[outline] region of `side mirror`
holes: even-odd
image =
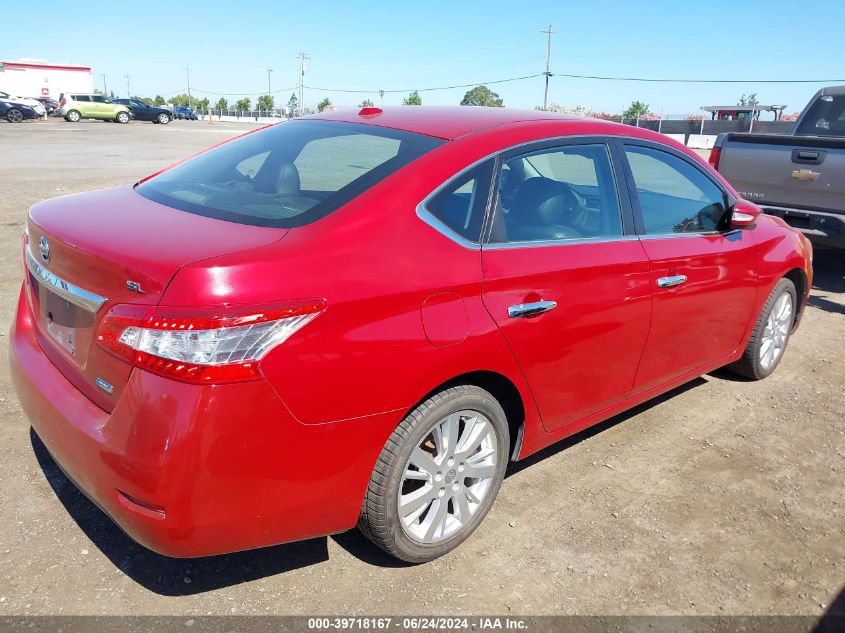
[[[757,205],[744,199],[739,199],[731,209],[730,228],[748,228],[754,225],[758,216],[763,212]]]

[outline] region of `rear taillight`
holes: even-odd
[[[66,105],[66,99],[63,95],[60,99],[60,103],[62,106]]]
[[[104,316],[97,333],[98,343],[112,354],[148,371],[183,381],[202,384],[246,381],[260,378],[259,362],[272,349],[286,340],[325,309],[324,300],[308,300],[256,307],[235,306],[199,308],[116,305]]]
[[[708,162],[714,169],[718,170],[718,167],[720,158],[721,148],[715,145],[711,150],[709,155]]]

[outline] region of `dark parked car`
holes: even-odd
[[[35,119],[39,117],[38,113],[32,108],[23,104],[11,103],[0,99],[0,118],[4,118],[11,123],[18,123],[28,119]]]
[[[192,120],[198,120],[198,116],[196,111],[189,107],[180,105],[177,105],[174,109],[174,114],[175,118],[181,119]]]
[[[60,104],[58,101],[46,96],[32,97],[34,99],[42,104],[47,112],[48,115],[52,115],[56,113],[60,106]]]
[[[113,102],[127,106],[135,119],[141,121],[150,121],[154,123],[165,124],[169,123],[173,116],[170,110],[161,107],[151,106],[139,100],[124,98],[122,99],[114,99]]]

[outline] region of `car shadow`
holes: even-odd
[[[814,279],[813,288],[840,294],[845,293],[845,249],[821,248],[817,247],[814,252],[813,265]]]
[[[327,538],[322,538],[231,554],[188,559],[178,559],[159,555],[138,544],[129,537],[104,513],[76,488],[55,462],[34,430],[30,428],[30,439],[35,456],[47,480],[61,503],[80,528],[92,542],[113,564],[134,581],[156,594],[167,596],[182,596],[196,594],[243,583],[301,568],[328,560]],[[353,546],[353,551],[357,551],[359,546]]]
[[[844,585],[838,594],[829,605],[811,633],[840,633],[845,630],[845,587]]]
[[[520,461],[511,463],[506,474],[506,478],[516,474],[577,444],[675,397],[704,384],[707,382],[703,377],[699,377],[635,407],[577,433],[538,452]]]

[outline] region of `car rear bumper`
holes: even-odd
[[[70,479],[133,539],[160,554],[177,557],[193,557],[243,550],[343,531],[355,526],[366,486],[379,452],[402,414],[398,412],[320,425],[303,425],[292,416],[267,381],[214,386],[181,383],[135,369],[113,412],[104,411],[79,392],[46,357],[35,338],[33,317],[22,293],[9,339],[12,380],[20,402],[45,446]]]
[[[782,218],[787,224],[799,230],[811,240],[814,244],[836,248],[845,248],[845,214],[830,213],[803,209],[761,205],[765,213]]]

